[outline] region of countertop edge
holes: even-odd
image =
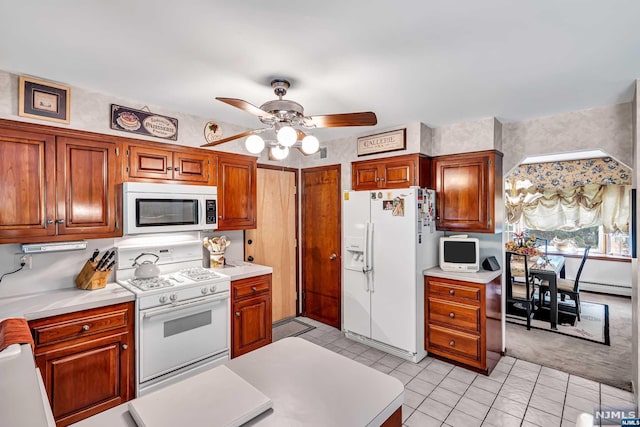
[[[496,278],[502,275],[502,270],[493,271],[481,270],[477,272],[468,273],[444,271],[439,267],[433,267],[423,271],[423,275],[426,276],[442,278],[483,284],[491,282]]]

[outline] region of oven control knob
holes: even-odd
[[[214,285],[210,287],[210,292],[213,293],[217,290],[217,286]]]
[[[204,286],[201,290],[201,292],[204,296],[205,295],[208,293],[208,289],[205,287]]]
[[[171,302],[175,302],[177,299],[177,294],[171,294],[169,298]]]
[[[167,298],[164,294],[163,296],[160,296],[159,301],[162,305],[163,304],[167,302]]]

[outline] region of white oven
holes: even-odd
[[[139,333],[139,381],[143,384],[186,367],[191,368],[199,362],[210,362],[220,358],[227,360],[229,349],[229,292],[225,291],[205,297],[165,306],[138,311]]]
[[[134,183],[123,183],[124,234],[128,235],[152,233],[212,230],[217,229],[217,187],[205,186],[147,183]]]

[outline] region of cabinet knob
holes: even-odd
[[[48,219],[47,221],[46,219],[46,224],[53,224],[54,221],[50,219]]]
[[[380,181],[385,181],[385,178],[380,178]]]
[[[171,171],[172,169],[172,167],[166,167],[167,172],[168,171]]]
[[[455,346],[455,341],[453,340],[452,339],[449,343],[450,346],[453,347]]]
[[[337,258],[337,254],[333,253],[329,256],[330,261],[331,260],[335,260]]]
[[[238,317],[240,317],[240,312],[238,311],[234,313],[236,314],[235,315]]]
[[[455,314],[456,313],[452,312],[449,314],[449,317],[453,319],[454,317],[455,319]]]
[[[455,292],[452,288],[449,292],[450,295],[453,296],[455,295]]]
[[[247,242],[248,245],[251,245],[253,242],[250,238]]]
[[[252,286],[251,288],[253,292],[256,292],[257,291],[257,287],[256,286]]]
[[[127,344],[124,344],[120,347],[124,350],[127,350],[128,349],[128,345]]]
[[[254,257],[252,256],[248,256],[247,259],[249,262],[253,262],[254,261]]]
[[[174,170],[175,171],[179,171],[179,167],[175,167]]]
[[[88,331],[90,328],[90,326],[86,324],[82,326],[82,330],[84,331]]]
[[[64,223],[64,219],[56,219],[55,223],[56,222],[58,224],[62,224]]]

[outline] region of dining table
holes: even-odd
[[[556,255],[549,255],[545,257],[534,257],[530,258],[529,269],[529,275],[540,280],[548,282],[549,286],[550,300],[550,319],[551,329],[557,330],[558,318],[557,283],[558,277],[565,278],[565,257]],[[540,304],[543,305],[544,300],[544,296],[540,294]]]

